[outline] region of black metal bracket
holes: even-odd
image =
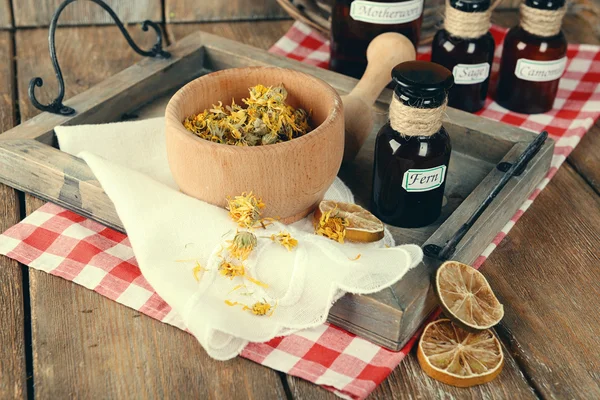
[[[448,260],[456,252],[456,247],[487,208],[511,179],[524,171],[531,159],[538,153],[548,136],[548,132],[544,131],[534,139],[520,155],[515,163],[506,163],[508,168],[500,180],[470,217],[442,247],[434,244],[428,244],[423,247],[424,254],[429,257],[444,261]]]
[[[35,95],[35,86],[40,87],[44,84],[42,78],[38,77],[32,79],[29,84],[28,94],[31,102],[36,108],[40,110],[62,115],[71,115],[76,112],[73,108],[66,106],[62,103],[65,93],[65,84],[56,54],[55,41],[55,35],[58,19],[66,6],[79,0],[65,0],[57,9],[53,15],[49,29],[49,50],[51,59],[55,72],[58,83],[59,91],[58,95],[51,103],[44,105],[38,102]],[[88,0],[99,5],[110,15],[132,49],[137,53],[145,57],[170,58],[171,54],[162,49],[163,42],[162,33],[159,25],[154,22],[147,20],[143,22],[141,27],[143,31],[147,31],[150,26],[156,33],[156,42],[150,50],[146,51],[137,46],[116,14],[103,0]]]

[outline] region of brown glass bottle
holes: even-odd
[[[496,100],[501,106],[516,112],[528,114],[544,113],[552,109],[554,101],[558,91],[559,82],[566,65],[567,42],[562,31],[555,35],[548,37],[544,37],[532,34],[519,25],[509,31],[504,41],[502,57],[497,90],[496,91]],[[547,0],[543,1],[527,0],[526,5],[535,8],[547,10],[554,10],[564,6],[564,0]]]
[[[388,123],[382,127],[377,136],[374,153],[373,184],[371,211],[384,222],[391,225],[408,228],[425,226],[434,222],[440,216],[451,151],[450,137],[442,125],[438,131],[430,135],[406,134],[392,129],[392,123]],[[453,81],[452,74],[445,68],[437,64],[418,61],[413,61],[400,64],[393,72],[392,76],[397,85],[395,91],[395,99],[407,106],[426,109],[440,108],[446,100],[447,92]],[[391,106],[390,113],[394,112]]]
[[[436,33],[432,45],[432,61],[444,66],[454,73],[454,85],[450,90],[448,96],[448,105],[469,112],[476,112],[484,106],[488,90],[490,73],[495,49],[495,42],[488,30],[478,37],[470,38],[456,36],[443,29]],[[467,13],[483,13],[490,8],[490,0],[450,0],[450,6],[457,10]]]
[[[332,11],[330,69],[360,79],[367,66],[366,51],[369,44],[377,35],[387,32],[399,32],[411,40],[416,47],[418,43],[422,19],[423,0],[378,0],[377,2],[361,0],[335,0]]]

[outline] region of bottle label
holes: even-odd
[[[408,23],[418,19],[421,15],[423,10],[423,0],[412,0],[403,2],[385,3],[369,1],[356,0],[351,3],[350,16],[355,20],[377,24],[397,24]]]
[[[402,187],[408,192],[423,192],[435,189],[441,186],[444,181],[447,167],[444,165],[428,169],[411,169],[406,171],[403,176]]]
[[[476,84],[484,82],[489,76],[490,68],[490,63],[481,63],[479,64],[458,64],[453,68],[454,84]]]
[[[543,61],[524,59],[518,59],[515,70],[515,74],[517,78],[524,80],[536,82],[542,82],[553,81],[561,78],[566,67],[567,57],[560,58],[562,59],[547,61]]]

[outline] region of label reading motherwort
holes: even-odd
[[[478,64],[458,64],[453,68],[454,84],[476,84],[484,82],[489,76],[490,69],[490,65],[487,63],[482,63]]]
[[[423,9],[423,0],[413,0],[402,2],[386,3],[357,0],[351,3],[350,16],[355,20],[378,24],[399,24],[412,22],[421,16]]]
[[[410,169],[406,171],[403,177],[402,186],[407,192],[422,192],[435,189],[441,186],[444,181],[447,167],[444,165],[428,169]]]
[[[568,58],[564,57],[560,59],[549,61],[542,61],[525,59],[523,58],[518,60],[515,69],[515,75],[520,79],[536,82],[542,82],[553,81],[561,78],[566,67],[567,59]]]

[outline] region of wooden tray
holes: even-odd
[[[146,59],[65,102],[77,111],[76,115],[66,116],[43,113],[0,135],[0,181],[11,186],[62,206],[121,231],[123,227],[112,204],[83,160],[59,151],[55,146],[54,127],[61,125],[91,124],[116,121],[133,114],[143,117],[161,115],[171,93],[195,77],[217,70],[233,67],[257,65],[275,65],[303,71],[324,79],[343,95],[354,87],[356,80],[336,73],[310,66],[245,45],[198,31],[169,47],[172,57],[168,59]],[[446,188],[447,203],[439,220],[430,226],[418,229],[390,228],[397,242],[443,246],[455,232],[470,216],[505,174],[496,167],[513,163],[536,134],[449,108],[445,124],[451,136],[453,151]],[[346,295],[334,305],[329,316],[330,322],[395,351],[401,349],[436,305],[430,286],[430,277],[441,261],[427,256],[424,263],[414,269],[393,287],[369,296]],[[510,219],[545,175],[550,165],[554,143],[548,139],[520,175],[511,179],[457,246],[452,259],[471,264]],[[359,203],[367,206],[370,193],[374,137],[373,133],[353,164],[340,170],[340,176],[354,192]],[[377,114],[374,133],[385,122],[391,91],[386,89],[374,107]]]

